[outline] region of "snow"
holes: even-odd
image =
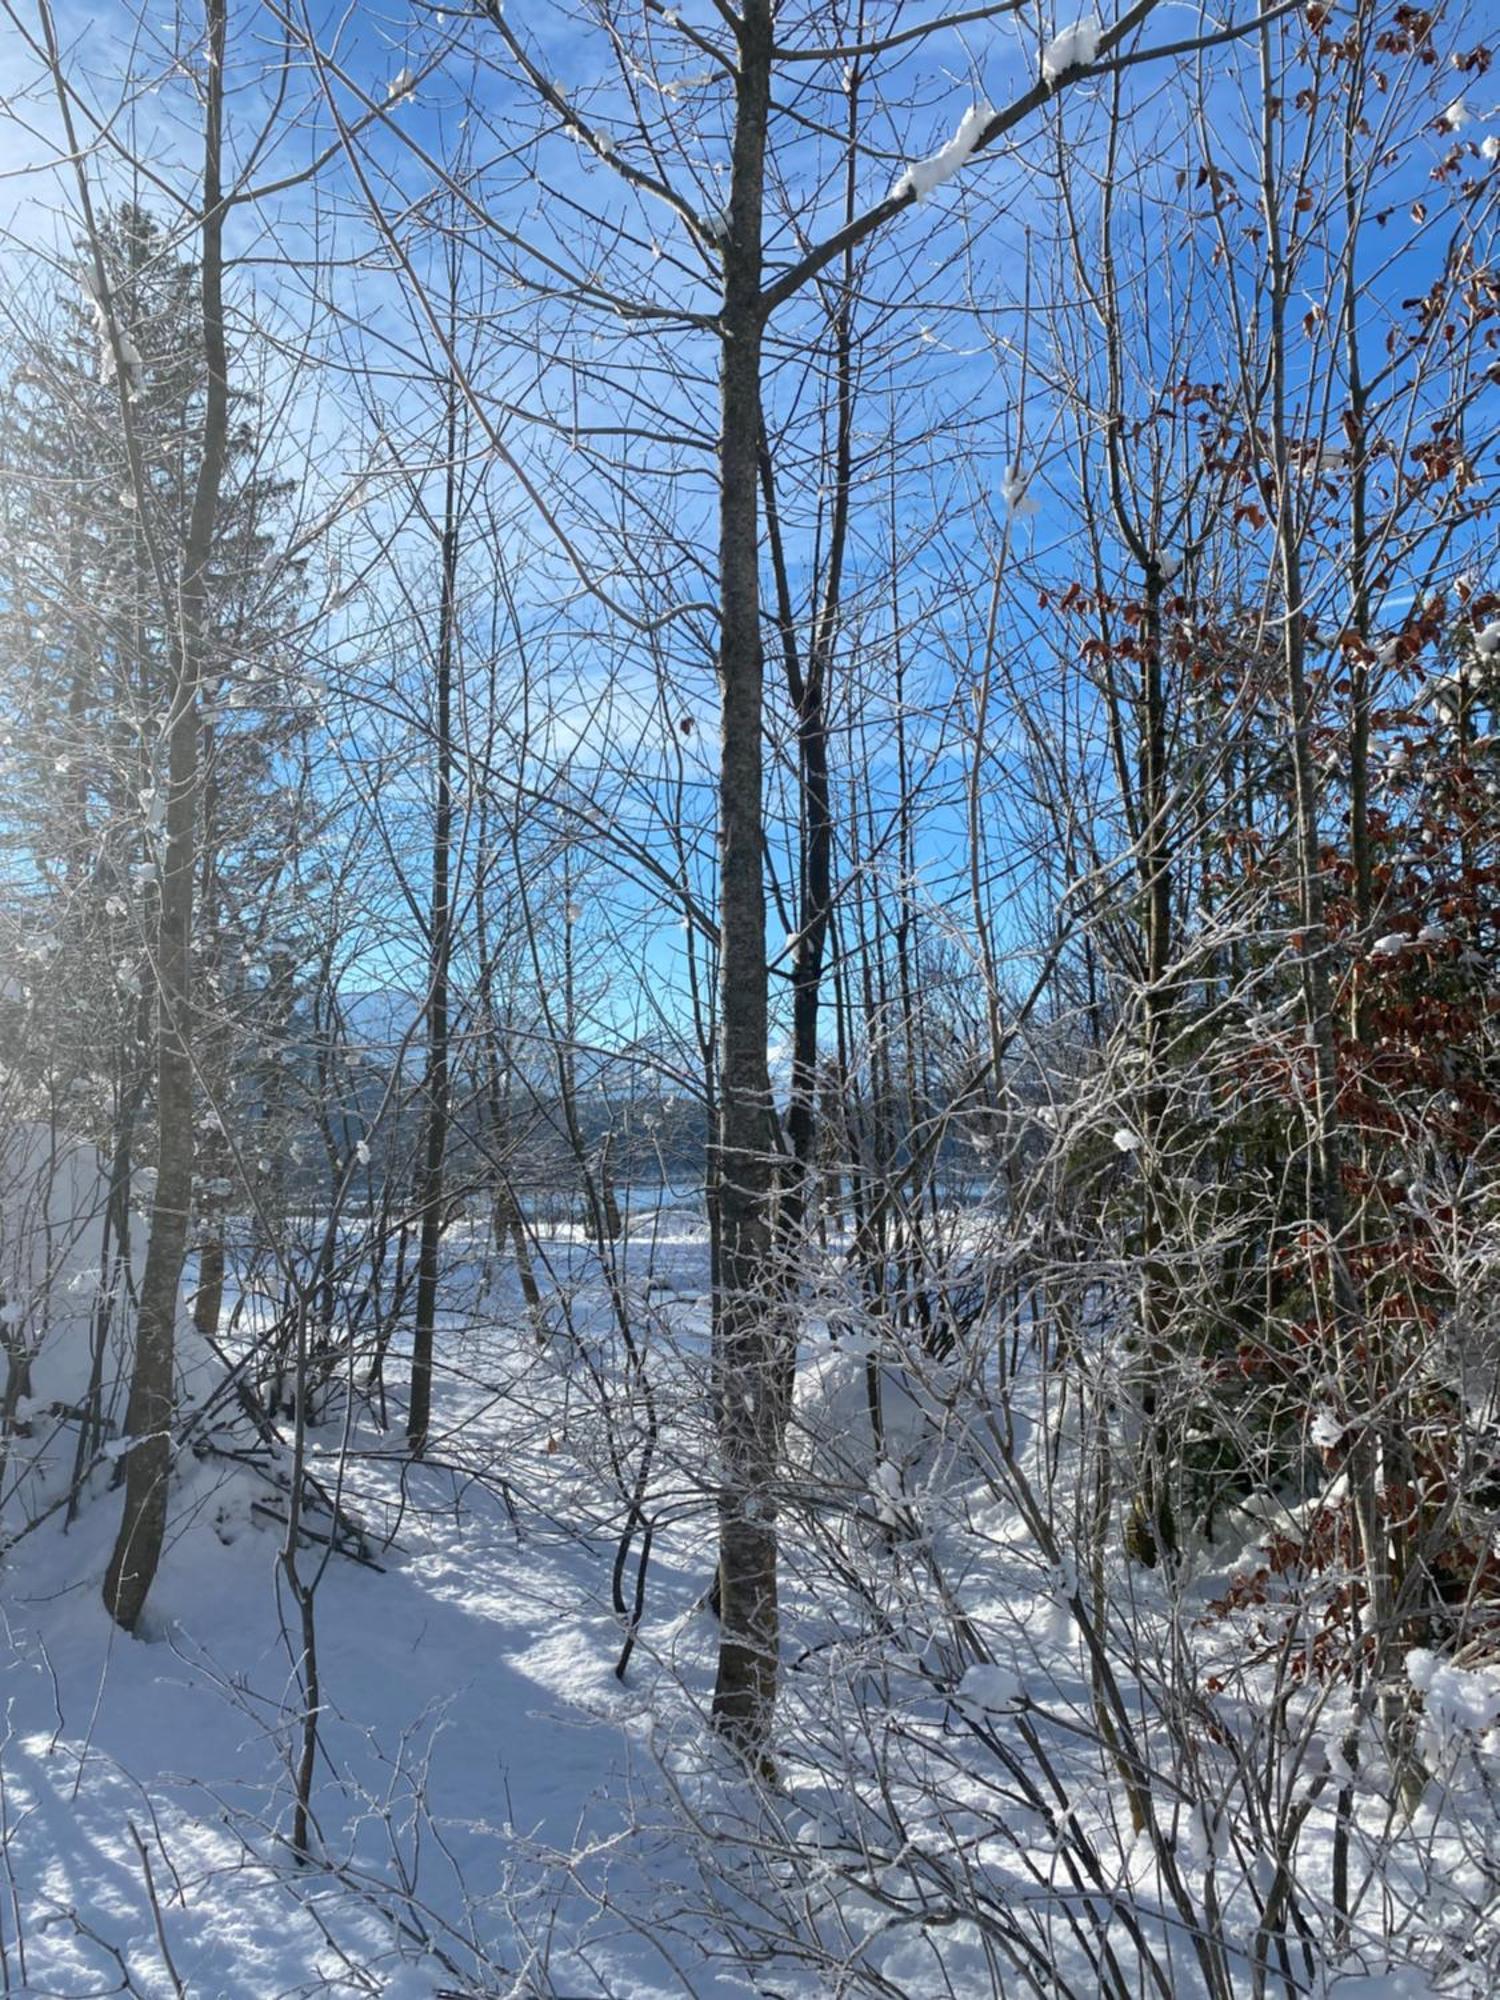
[[[1378,957],[1393,957],[1401,955],[1411,943],[1411,939],[1404,933],[1389,933],[1378,938],[1371,947],[1371,955]]]
[[[1476,652],[1484,657],[1494,657],[1500,650],[1500,619],[1495,619],[1474,633],[1474,643]]]
[[[640,1645],[622,1684],[608,1578],[619,1514],[605,1439],[632,1451],[639,1436],[627,1398],[594,1401],[595,1379],[618,1388],[611,1313],[594,1255],[571,1224],[542,1234],[550,1318],[570,1335],[539,1351],[510,1266],[481,1286],[473,1262],[481,1231],[461,1218],[447,1236],[435,1414],[443,1461],[414,1466],[365,1410],[310,1432],[312,1460],[366,1525],[380,1570],[336,1558],[317,1587],[322,1752],[313,1803],[323,1843],[318,1867],[294,1868],[285,1847],[298,1680],[275,1587],[282,1528],[266,1516],[267,1483],[232,1454],[180,1451],[174,1470],[167,1551],[139,1644],[110,1630],[98,1589],[119,1507],[104,1471],[69,1533],[47,1527],[7,1551],[0,1659],[11,1710],[0,1757],[10,1866],[27,1920],[27,1991],[80,1996],[108,1990],[209,2000],[567,1994],[578,2000],[743,2000],[886,1992],[911,2000],[999,1992],[983,1933],[958,1910],[924,1933],[887,1915],[929,1866],[993,1896],[993,1909],[1073,1911],[1076,1842],[1101,1855],[1113,1902],[1149,1928],[1164,1907],[1157,1848],[1132,1836],[1093,1722],[1095,1691],[1070,1602],[1091,1587],[1082,1561],[1043,1548],[1004,1484],[999,1436],[1035,1478],[1068,1476],[1047,1468],[1053,1430],[999,1392],[993,1324],[936,1357],[864,1307],[837,1254],[803,1314],[789,1477],[782,1505],[785,1690],[774,1788],[751,1788],[704,1728],[718,1632],[700,1605],[714,1556],[711,1458],[706,1442],[709,1255],[700,1202],[664,1194],[612,1248],[627,1300],[668,1291],[643,1317],[667,1440],[649,1498],[657,1527]],[[1217,1868],[1214,1891],[1249,1936],[1266,1870],[1230,1800],[1177,1799],[1166,1761],[1158,1809],[1186,1880]],[[1412,1655],[1427,1718],[1450,1718],[1454,1755],[1490,1726],[1500,1675]],[[753,1956],[757,1924],[796,1909],[836,1938],[858,1976]],[[1143,1627],[1185,1648],[1246,1652],[1240,1631],[1206,1634],[1165,1575],[1134,1582]],[[1405,1978],[1367,1926],[1336,1977],[1321,1962],[1306,1991],[1358,2000],[1360,1980]],[[996,1756],[1042,1743],[1057,1793],[1034,1809]],[[1060,1991],[1102,1990],[1075,1958],[1066,1914],[1049,1931]],[[968,1622],[960,1645],[912,1583],[940,1573]],[[1156,1678],[1111,1649],[1125,1700],[1144,1728]],[[1338,1689],[1318,1692],[1317,1727],[1335,1756],[1346,1716]],[[1243,1695],[1213,1708],[1225,1737],[1262,1727]],[[133,1828],[146,1848],[173,1970],[165,1964]],[[1316,1805],[1301,1840],[1315,1848],[1331,1816]],[[1376,1837],[1394,1838],[1375,1786]],[[85,1208],[98,1167],[84,1156]]]
[[[10,1326],[25,1328],[23,1343],[10,1355],[10,1369],[23,1375],[24,1391],[36,1407],[76,1402],[88,1389],[95,1298],[100,1277],[107,1184],[95,1149],[37,1122],[20,1122],[0,1132],[0,1285]]]
[[[687,1986],[671,1968],[682,1937],[655,1938],[647,1913],[688,1893],[695,1878],[658,1761],[703,1738],[694,1701],[711,1682],[713,1625],[694,1610],[711,1562],[704,1524],[658,1544],[648,1579],[652,1629],[623,1688],[614,1675],[621,1629],[608,1604],[611,1537],[569,1523],[567,1491],[588,1492],[601,1446],[558,1358],[538,1352],[510,1287],[501,1328],[464,1324],[465,1365],[477,1379],[440,1384],[439,1409],[464,1425],[453,1470],[402,1468],[379,1433],[357,1427],[348,1466],[347,1504],[395,1543],[374,1545],[381,1571],[336,1559],[317,1592],[324,1754],[315,1806],[329,1865],[299,1872],[286,1855],[288,1708],[297,1695],[274,1583],[282,1528],[265,1514],[266,1483],[213,1452],[179,1454],[171,1488],[168,1544],[139,1642],[112,1632],[98,1592],[119,1508],[103,1474],[67,1536],[46,1527],[7,1551],[0,1664],[10,1704],[0,1772],[8,1813],[7,1863],[26,1916],[27,1991],[76,1996],[120,1988],[122,1962],[140,2000],[167,2000],[178,1989],[163,1957],[132,1826],[145,1840],[174,1974],[197,2000],[276,2000],[295,1994],[430,1996],[465,1991],[744,2000],[746,1984],[733,1970],[694,1962]],[[694,1292],[707,1284],[707,1244],[698,1236],[680,1248],[667,1229],[640,1254]],[[310,1435],[314,1465],[333,1474],[345,1434],[339,1424]],[[548,1261],[566,1273],[570,1246],[552,1240]]]
[[[878,1461],[870,1481],[870,1492],[880,1519],[888,1525],[896,1525],[902,1520],[905,1501],[900,1467],[888,1458],[882,1457]]]
[[[1039,503],[1028,493],[1031,475],[1016,464],[1010,469],[1002,483],[1002,499],[1008,511],[1017,519],[1035,515],[1039,510]]]
[[[110,338],[111,316],[92,263],[86,262],[79,267],[79,280],[89,304],[99,348],[99,381],[107,385],[115,380],[117,370],[115,341]],[[128,329],[118,328],[116,332],[119,356],[125,367],[128,387],[133,398],[142,386],[144,366],[143,356]]]
[[[1333,1411],[1325,1405],[1315,1410],[1309,1429],[1309,1439],[1314,1446],[1326,1450],[1336,1448],[1344,1436],[1344,1426]]]
[[[126,331],[120,330],[117,336],[119,356],[124,365],[128,382],[133,393],[140,387],[144,365],[143,358],[132,336]],[[101,382],[113,382],[116,374],[115,349],[109,341],[106,328],[101,319],[100,331],[101,345]]]
[[[884,1450],[875,1441],[869,1407],[868,1366],[873,1354],[865,1342],[839,1343],[813,1358],[798,1374],[789,1449],[795,1468],[827,1484],[848,1489],[870,1488],[878,1473],[888,1481],[905,1457],[918,1451],[925,1426],[920,1395],[900,1368],[879,1369],[884,1397]]]
[[[986,127],[995,115],[993,107],[982,98],[965,112],[953,136],[938,152],[905,168],[892,185],[889,198],[899,201],[909,196],[919,202],[957,174],[975,149]]]
[[[1353,1973],[1336,1976],[1327,1989],[1327,2000],[1438,2000],[1437,1991],[1421,1968],[1409,1966],[1390,1966],[1378,1973]]]
[[[0,1132],[0,1288],[21,1338],[9,1344],[9,1370],[30,1405],[32,1435],[7,1441],[12,1460],[4,1486],[0,1525],[12,1532],[66,1492],[75,1470],[76,1411],[89,1403],[103,1279],[108,1180],[94,1147],[40,1123],[21,1121]],[[127,1389],[128,1333],[117,1298],[105,1318],[97,1375],[98,1410],[105,1432],[100,1454],[108,1461],[121,1457],[133,1441],[117,1435]],[[218,1380],[215,1364],[184,1314],[176,1340],[176,1388],[180,1407],[188,1410]],[[133,1182],[133,1206],[145,1208],[154,1175],[140,1168]]]
[[[340,1567],[321,1592],[326,1745],[339,1766],[318,1807],[322,1824],[348,1827],[337,1848],[369,1872],[369,1899],[305,1896],[281,1855],[285,1821],[273,1805],[281,1753],[271,1728],[287,1677],[268,1580],[275,1540],[249,1524],[229,1546],[213,1531],[207,1506],[178,1536],[152,1619],[156,1644],[117,1646],[101,1684],[97,1663],[109,1651],[95,1573],[73,1579],[62,1614],[45,1618],[46,1658],[57,1678],[57,1710],[36,1642],[12,1646],[5,1664],[27,1724],[10,1746],[7,1776],[33,1811],[12,1846],[15,1866],[34,1883],[31,1978],[48,1990],[80,1994],[107,1959],[47,1912],[78,1906],[98,1936],[126,1954],[145,1993],[167,1993],[127,1824],[160,1828],[157,1876],[185,1884],[163,1912],[175,1962],[190,1991],[226,2000],[257,2000],[309,1990],[356,1994],[371,1971],[378,1991],[470,1990],[392,1932],[379,1907],[404,1863],[459,1922],[467,1903],[505,1905],[517,1874],[527,1875],[539,1925],[565,1888],[549,1857],[570,1850],[578,1814],[601,1844],[618,1843],[625,1828],[607,1789],[632,1792],[632,1705],[614,1689],[607,1659],[614,1621],[562,1611],[591,1566],[517,1551],[506,1526],[479,1511],[460,1502],[467,1530],[450,1555],[419,1529],[409,1561],[384,1577]],[[675,1991],[648,1941],[628,1946],[582,1895],[564,1914],[579,1940],[599,1931],[595,1975],[555,1938],[566,1991],[600,1994],[599,1974],[644,1997]],[[625,1905],[649,1897],[653,1842],[640,1858],[607,1865]],[[423,1867],[424,1789],[439,1812],[451,1860]],[[507,1944],[512,1963],[533,1949],[524,1897]],[[21,1620],[36,1618],[39,1578],[27,1576]],[[707,1975],[705,1995],[734,1991]],[[95,1571],[104,1549],[91,1535]]]
[[[1140,1136],[1128,1128],[1122,1126],[1113,1133],[1113,1144],[1118,1151],[1129,1154],[1139,1150],[1141,1143]]]
[[[1452,724],[1458,721],[1464,696],[1467,690],[1466,675],[1462,668],[1454,675],[1441,675],[1434,677],[1425,692],[1440,720]]]
[[[1058,33],[1047,46],[1042,56],[1042,73],[1046,81],[1053,83],[1073,69],[1089,65],[1095,61],[1103,28],[1097,18],[1090,17],[1078,21]]]
[[[1500,1722],[1500,1669],[1468,1670],[1443,1659],[1426,1648],[1414,1648],[1406,1654],[1405,1664],[1408,1682],[1422,1696],[1428,1748],[1439,1753],[1456,1736],[1483,1734]]]
[[[966,1670],[956,1692],[960,1706],[979,1716],[1017,1711],[1024,1703],[1025,1697],[1022,1682],[1014,1672],[994,1664],[976,1664]]]

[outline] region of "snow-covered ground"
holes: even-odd
[[[299,1628],[282,1569],[281,1498],[243,1430],[225,1423],[180,1458],[169,1548],[138,1640],[112,1628],[98,1590],[120,1504],[103,1457],[73,1525],[58,1511],[11,1545],[3,1573],[6,1714],[0,1764],[5,1992],[264,2000],[295,1994],[669,1996],[961,1995],[1252,1994],[1253,1939],[1275,1885],[1242,1763],[1271,1758],[1245,1667],[1260,1607],[1202,1622],[1239,1550],[1210,1551],[1180,1577],[1131,1575],[1135,1644],[1096,1658],[1077,1616],[1091,1595],[1062,1542],[1035,1385],[1006,1394],[983,1348],[913,1369],[840,1323],[836,1289],[810,1303],[789,1461],[785,1567],[784,1684],[772,1787],[749,1784],[705,1726],[717,1631],[702,1601],[712,1568],[706,1385],[707,1241],[690,1206],[670,1205],[634,1225],[618,1248],[618,1297],[640,1344],[658,1428],[643,1507],[654,1528],[638,1642],[621,1681],[622,1621],[610,1604],[617,1541],[648,1430],[644,1398],[627,1394],[614,1306],[576,1229],[542,1238],[547,1334],[540,1345],[509,1266],[485,1280],[477,1243],[454,1231],[429,1462],[414,1469],[362,1400],[330,1394],[310,1440],[312,1469],[365,1531],[367,1561],[310,1542],[297,1559],[315,1591],[320,1714],[311,1861],[291,1852],[292,1775],[304,1696]],[[1463,1779],[1394,1843],[1376,1785],[1357,1795],[1356,1866],[1377,1855],[1389,1886],[1365,1897],[1340,1957],[1311,1946],[1265,1989],[1352,2000],[1480,1999],[1463,1975],[1463,1915],[1486,1905],[1483,1786],[1495,1779],[1489,1679],[1431,1665],[1430,1759]],[[1262,1795],[1296,1800],[1335,1754],[1347,1693],[1331,1687],[1287,1734]],[[1101,1742],[1100,1671],[1114,1676],[1120,1721],[1147,1745],[1160,1839],[1131,1824],[1120,1747]],[[1309,1824],[1299,1894],[1327,1877],[1333,1786]],[[1174,1738],[1160,1720],[1168,1690],[1199,1689]],[[1206,1962],[1192,1933],[1214,1911],[1224,1955]],[[1202,1647],[1202,1672],[1174,1678],[1173,1645]],[[642,1546],[635,1538],[621,1580],[629,1603]],[[881,1439],[871,1429],[871,1380],[880,1384]]]
[[[395,1435],[334,1423],[313,1434],[313,1466],[334,1481],[342,1459],[347,1509],[369,1529],[372,1566],[333,1556],[316,1593],[323,1717],[315,1816],[330,1869],[296,1866],[288,1850],[289,1752],[300,1697],[278,1569],[282,1535],[267,1482],[211,1450],[180,1468],[170,1542],[141,1641],[119,1635],[98,1595],[118,1509],[104,1463],[72,1529],[52,1519],[12,1548],[3,1579],[7,1709],[3,1755],[8,1991],[88,1995],[116,1989],[245,1997],[317,1991],[432,1993],[444,1988],[637,1994],[754,1990],[696,1964],[690,1976],[672,1968],[683,1942],[652,1931],[678,1861],[649,1832],[656,1738],[684,1725],[712,1666],[712,1628],[693,1609],[710,1571],[705,1517],[657,1540],[647,1579],[649,1625],[623,1687],[613,1675],[623,1632],[608,1603],[615,1538],[597,1482],[598,1403],[579,1388],[564,1339],[542,1354],[509,1287],[488,1303],[499,1325],[454,1315],[439,1333],[444,1358],[430,1466],[404,1467]],[[653,1264],[701,1282],[705,1247],[689,1225],[676,1260],[658,1243]],[[549,1246],[564,1271],[571,1245]]]

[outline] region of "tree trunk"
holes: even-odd
[[[485,1100],[494,1170],[499,1177],[492,1198],[493,1249],[497,1259],[503,1255],[508,1237],[513,1249],[518,1279],[534,1333],[539,1343],[545,1339],[545,1323],[523,1213],[505,1163],[511,1139],[507,1081],[508,1063],[497,1022],[494,989],[494,958],[489,937],[487,908],[488,870],[482,868],[474,897],[475,942],[479,966],[479,997],[483,1027],[483,1064]],[[481,818],[479,846],[481,855],[488,855],[487,816]]]
[[[415,1459],[423,1456],[430,1425],[434,1334],[442,1224],[444,1166],[449,1126],[449,974],[451,919],[449,884],[452,834],[452,688],[458,529],[457,423],[459,386],[451,377],[448,387],[447,440],[441,591],[437,653],[437,763],[429,947],[428,1035],[425,1092],[427,1119],[420,1199],[420,1237],[407,1434],[408,1449]]]
[[[721,735],[719,788],[721,1093],[716,1162],[722,1237],[714,1320],[715,1397],[718,1424],[721,1636],[713,1710],[715,1724],[744,1756],[761,1762],[773,1720],[779,1639],[775,1482],[780,1451],[778,1363],[786,1336],[772,1282],[773,1107],[767,1058],[768,1001],[763,870],[762,719],[764,665],[760,619],[757,494],[763,309],[760,294],[762,206],[772,51],[772,0],[746,0],[738,27],[739,58],[728,233],[723,246],[719,550]]]
[[[1162,578],[1158,562],[1152,556],[1146,572],[1146,627],[1138,719],[1138,797],[1142,825],[1140,871],[1146,918],[1144,1153],[1142,1172],[1142,1409],[1145,1425],[1139,1477],[1125,1534],[1131,1556],[1149,1565],[1177,1550],[1177,1530],[1166,1478],[1168,1439],[1160,1411],[1161,1390],[1180,1366],[1171,1345],[1173,1279],[1165,1254],[1167,1185],[1165,1069],[1174,1001],[1167,979],[1171,958],[1173,855],[1170,841],[1166,703],[1162,666],[1161,623]]]
[[[199,785],[199,693],[207,624],[206,589],[228,442],[227,354],[224,335],[221,164],[226,0],[205,0],[208,39],[201,237],[200,299],[206,379],[201,452],[184,550],[179,614],[173,621],[173,703],[169,721],[165,847],[156,953],[158,1166],[137,1323],[136,1349],[126,1421],[131,1447],[125,1460],[125,1508],[102,1591],[107,1610],[126,1631],[135,1630],[156,1572],[165,1534],[171,1456],[175,1321],[188,1232],[193,1176],[192,937]]]
[[[200,1244],[198,1285],[193,1307],[194,1328],[205,1341],[212,1343],[217,1337],[221,1315],[225,1280],[226,1256],[224,1225],[222,1217],[213,1224],[212,1232]]]

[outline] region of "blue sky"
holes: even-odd
[[[714,307],[713,258],[664,203],[626,191],[611,168],[496,75],[493,28],[395,6],[310,16],[325,68],[293,62],[284,130],[254,176],[274,183],[336,141],[331,109],[359,124],[358,172],[335,150],[315,182],[283,188],[233,224],[238,310],[281,344],[289,457],[304,474],[307,517],[338,509],[339,587],[370,558],[404,508],[404,485],[357,407],[353,372],[371,367],[391,440],[431,437],[432,385],[442,347],[409,279],[437,294],[442,257],[440,163],[462,163],[475,191],[466,292],[485,322],[464,344],[479,413],[469,441],[505,523],[502,552],[539,679],[557,698],[547,756],[579,786],[605,784],[626,829],[665,855],[678,782],[696,821],[695,889],[706,898],[714,702],[711,591],[715,339],[692,320]],[[1030,655],[1045,686],[1061,631],[1035,600],[1077,570],[1075,468],[1058,425],[1060,358],[1049,327],[1058,146],[1073,148],[1084,210],[1096,208],[1110,86],[1090,81],[997,158],[983,158],[888,228],[865,267],[859,448],[870,465],[849,579],[849,645],[887,674],[904,648],[910,749],[932,772],[916,889],[937,924],[962,885],[965,672],[982,646],[986,580],[1007,525],[1001,491],[1019,453],[1041,511],[1011,526],[1006,642]],[[857,205],[880,200],[904,162],[941,146],[976,99],[1003,104],[1031,79],[1044,31],[1029,14],[939,35],[887,67],[884,100],[858,119]],[[1255,53],[1248,43],[1212,56],[1197,105],[1148,65],[1127,73],[1130,149],[1157,228],[1181,174],[1184,227],[1205,155],[1241,174],[1247,165],[1234,135]],[[149,36],[139,93],[120,96],[130,16],[110,8],[63,7],[58,17],[71,68],[170,186],[190,187],[195,157],[190,37],[181,54]],[[812,292],[777,315],[769,348],[768,419],[782,437],[780,488],[794,593],[809,592],[828,508],[815,460],[827,318]],[[838,223],[842,63],[806,64],[778,118],[773,267]],[[23,116],[0,120],[0,162],[13,240],[55,251],[68,240],[73,191],[42,158],[57,139],[55,106],[26,88],[28,58],[11,43],[0,82]],[[512,9],[545,75],[626,158],[652,166],[609,49],[561,4]],[[661,32],[651,116],[660,135],[680,115],[692,131],[667,157],[672,183],[706,214],[720,199],[727,150],[723,85],[701,82],[705,58]],[[1407,131],[1389,164],[1391,262],[1362,273],[1372,315],[1392,315],[1431,278],[1442,249],[1412,212],[1450,138]],[[421,645],[397,623],[371,654],[370,625],[390,608],[359,595],[325,627],[332,678],[351,674],[353,700],[329,713],[350,755],[362,754],[361,674],[422,666]],[[505,284],[511,258],[535,277],[546,259],[653,300],[682,319],[644,329],[602,312],[585,325],[567,299],[536,302]],[[891,696],[871,694],[854,730],[842,673],[834,689],[838,776],[868,780],[888,811],[895,769]],[[678,992],[683,968],[677,919],[624,870],[608,891],[608,910],[663,991]],[[243,153],[277,78],[262,11],[236,10],[231,139]],[[515,482],[521,470],[550,505],[601,595],[580,589],[577,565]],[[1004,865],[1004,783],[1016,737],[1010,724],[987,747]],[[665,411],[674,436],[588,448],[592,425],[658,426]],[[437,574],[416,535],[401,557],[419,609]],[[1153,43],[1189,32],[1198,10],[1171,5],[1151,22]],[[468,580],[475,649],[486,614],[485,554]],[[893,512],[886,517],[884,438],[901,439]],[[785,742],[786,708],[771,655],[772,736]],[[120,184],[102,148],[90,163],[100,183]],[[294,356],[310,344],[323,366],[297,377]],[[653,622],[649,641],[608,606]],[[1222,340],[1223,328],[1196,342],[1195,365]],[[1168,244],[1155,275],[1165,281],[1179,253]],[[887,601],[894,552],[900,604]]]

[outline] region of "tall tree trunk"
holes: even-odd
[[[105,1607],[125,1630],[135,1630],[156,1572],[164,1540],[171,1459],[175,1322],[187,1241],[193,1177],[192,937],[199,791],[199,693],[207,627],[207,574],[214,541],[228,442],[227,355],[223,315],[223,219],[221,165],[227,0],[206,0],[207,56],[199,292],[206,377],[201,450],[183,555],[179,610],[171,620],[173,661],[164,857],[156,950],[158,1163],[149,1237],[140,1294],[135,1357],[126,1420],[131,1447],[126,1457],[124,1513],[103,1586]]]
[[[218,787],[214,774],[214,729],[210,722],[202,729],[199,752],[202,765],[202,881],[198,899],[199,963],[207,988],[220,994],[218,1017],[200,1024],[197,1040],[198,1069],[208,1082],[209,1114],[197,1152],[200,1191],[204,1181],[227,1181],[235,1165],[222,1122],[228,1108],[231,1056],[225,955],[219,929],[219,883],[216,859],[221,839]],[[217,1338],[224,1294],[226,1262],[226,1213],[222,1192],[200,1192],[200,1214],[197,1234],[198,1280],[192,1307],[195,1331],[211,1346]]]
[[[1149,1564],[1177,1549],[1176,1524],[1166,1480],[1167,1438],[1160,1412],[1161,1388],[1181,1364],[1171,1350],[1173,1275],[1165,1256],[1168,1165],[1165,1157],[1167,1098],[1165,1071],[1174,1001],[1167,977],[1171,961],[1173,862],[1169,822],[1166,701],[1162,667],[1160,565],[1152,555],[1146,567],[1146,617],[1137,727],[1139,811],[1142,823],[1139,870],[1145,907],[1146,960],[1144,1006],[1146,1085],[1143,1097],[1144,1151],[1142,1167],[1142,1408],[1146,1423],[1139,1479],[1127,1525],[1126,1544],[1135,1558]]]
[[[426,1129],[420,1195],[420,1235],[407,1434],[410,1455],[419,1459],[426,1448],[430,1423],[435,1316],[438,1285],[445,1161],[450,1113],[449,1058],[449,969],[451,938],[450,877],[452,833],[452,689],[458,530],[457,418],[460,389],[452,376],[448,385],[441,593],[436,666],[437,760],[429,944],[428,1023],[425,1087]]]
[[[774,1714],[779,1636],[775,1483],[780,1450],[778,1363],[785,1334],[772,1283],[773,1106],[767,1058],[768,1005],[763,868],[762,723],[764,665],[760,619],[757,480],[761,414],[761,236],[773,29],[772,0],[745,0],[737,31],[739,53],[728,233],[723,245],[719,550],[721,743],[719,784],[721,1097],[717,1136],[721,1248],[714,1316],[715,1395],[718,1426],[721,1636],[713,1708],[714,1722],[743,1755],[763,1758]]]

